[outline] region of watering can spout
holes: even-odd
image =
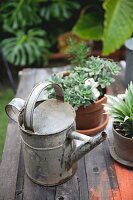
[[[85,143],[81,144],[82,145],[78,146],[71,156],[71,162],[74,163],[84,156],[87,153],[93,149],[105,140],[107,136],[106,132],[102,132],[102,133],[94,137],[90,137],[90,136],[83,135],[77,132],[72,132],[69,136],[69,138],[79,140],[85,141]]]

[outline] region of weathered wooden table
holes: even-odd
[[[73,178],[64,184],[54,187],[45,187],[35,184],[29,179],[25,173],[23,157],[21,143],[18,126],[13,121],[9,121],[5,145],[3,155],[2,162],[0,166],[0,200],[56,200],[114,200],[133,200],[133,170],[124,167],[117,163],[112,159],[110,155],[108,146],[111,145],[109,139],[94,149],[78,162],[78,168],[77,172]],[[43,81],[47,78],[53,73],[63,70],[65,68],[55,68],[51,69],[27,69],[23,71],[21,76],[19,85],[16,96],[25,99],[29,93],[36,83]],[[110,92],[115,94],[123,92],[123,85],[122,78],[118,77],[115,84],[110,88]],[[110,137],[111,133],[111,124],[109,123],[107,127],[108,137]]]

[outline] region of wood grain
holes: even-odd
[[[108,136],[109,140],[103,143],[94,149],[78,162],[78,169],[75,175],[67,182],[61,185],[53,187],[46,187],[38,185],[34,183],[29,179],[25,173],[24,166],[23,156],[19,134],[19,129],[17,125],[13,122],[9,120],[6,139],[2,161],[0,168],[0,200],[65,200],[133,200],[133,170],[122,166],[114,161],[111,157],[109,151],[109,146],[111,141],[112,131],[112,122],[110,121],[106,129]],[[21,75],[20,82],[16,96],[21,98],[26,99],[34,85],[45,80],[49,78],[51,74],[55,73],[69,69],[69,65],[68,67],[41,69],[26,69],[22,71]],[[123,73],[116,80],[116,81],[109,89],[110,92],[115,95],[119,93],[123,93],[125,89],[123,78]]]
[[[15,199],[16,184],[17,178],[18,168],[19,162],[19,158],[21,146],[20,136],[19,129],[17,125],[17,124],[12,121],[10,121],[7,129],[7,133],[6,137],[5,144],[3,152],[2,161],[0,167],[0,200],[11,200]],[[17,92],[16,97],[25,98],[26,98],[30,90],[32,89],[34,81],[34,70],[30,71],[32,70],[27,69],[21,78],[21,79]],[[32,77],[31,79],[29,78]]]

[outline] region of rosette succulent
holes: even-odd
[[[108,100],[106,105],[104,106],[107,113],[111,115],[114,119],[114,125],[116,130],[121,134],[126,137],[133,138],[133,84],[132,82],[128,85],[128,89],[126,89],[125,93],[116,97],[108,95],[107,96]]]

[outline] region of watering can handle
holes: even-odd
[[[19,98],[15,98],[13,99],[12,99],[10,103],[7,105],[6,104],[5,110],[7,114],[10,118],[16,122],[18,122],[18,118],[19,114],[23,109],[25,105],[25,101],[23,99]]]
[[[25,105],[24,114],[24,125],[27,130],[29,130],[33,131],[33,114],[35,106],[36,103],[38,98],[42,91],[47,89],[47,87],[51,85],[54,89],[56,94],[56,99],[62,101],[64,101],[64,97],[62,88],[57,84],[52,84],[47,82],[43,82],[41,83],[40,83],[34,87],[30,95],[29,96]]]

